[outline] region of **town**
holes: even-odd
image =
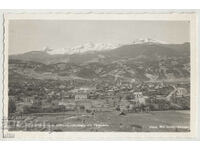
[[[190,95],[189,89],[190,91],[189,83],[170,83],[158,82],[153,83],[147,82],[145,83],[124,82],[118,81],[114,84],[104,82],[90,86],[83,86],[87,84],[82,81],[70,81],[62,82],[64,81],[46,80],[42,81],[34,79],[28,81],[24,80],[20,85],[15,84],[11,85],[9,89],[9,93],[10,105],[17,109],[11,109],[11,113],[19,114],[38,113],[64,112],[69,111],[78,111],[82,112],[84,111],[90,113],[98,111],[119,111],[124,114],[127,113],[155,111],[158,110],[188,110],[190,107]]]

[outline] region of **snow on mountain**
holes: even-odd
[[[134,41],[130,43],[118,44],[101,43],[94,43],[90,42],[80,45],[70,48],[51,49],[47,47],[44,48],[43,51],[47,52],[47,53],[52,55],[57,54],[74,54],[87,52],[98,51],[111,50],[120,47],[124,45],[141,44],[168,44],[165,42],[149,38],[143,38],[145,39],[140,39],[134,40]]]
[[[52,55],[55,54],[70,54],[81,53],[93,51],[97,51],[108,50],[114,49],[120,46],[118,45],[111,44],[101,43],[95,43],[89,42],[82,45],[80,45],[70,48],[66,48],[56,49],[52,49],[46,48],[43,50]]]
[[[88,43],[81,45],[71,48],[72,51],[77,53],[81,53],[91,51],[96,51],[107,50],[114,49],[118,47],[117,45],[102,43],[96,43],[88,42]]]
[[[162,41],[150,38],[142,38],[140,39],[136,39],[136,40],[131,43],[133,44],[169,44],[166,42]]]

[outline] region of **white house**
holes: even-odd
[[[180,97],[187,95],[187,90],[184,88],[177,88],[176,94],[179,98]]]
[[[87,100],[88,96],[87,98],[87,94],[83,93],[77,93],[75,96],[75,101],[78,101]]]
[[[134,92],[135,99],[134,100],[138,102],[140,103],[138,104],[144,104],[145,106],[146,102],[146,98],[148,97],[144,97],[142,93],[143,92]]]

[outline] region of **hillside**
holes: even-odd
[[[50,54],[46,51],[35,51],[17,55],[13,55],[9,57],[9,95],[16,103],[25,102],[31,98],[38,105],[32,110],[43,112],[48,104],[50,105],[48,110],[45,111],[51,112],[54,107],[56,112],[59,101],[70,100],[74,101],[75,97],[75,93],[71,92],[81,88],[89,89],[88,99],[103,102],[103,100],[114,100],[116,109],[120,104],[122,108],[124,105],[118,102],[122,100],[131,101],[135,97],[134,94],[141,93],[146,97],[146,102],[151,110],[181,110],[190,109],[190,47],[189,43],[179,44],[162,44],[153,42],[147,42],[143,43],[138,43],[123,45],[114,49],[98,51],[87,51],[82,53],[64,54]]]
[[[188,57],[190,53],[190,45],[189,43],[179,44],[153,44],[145,43],[143,44],[137,44],[123,45],[117,48],[109,50],[95,51],[87,51],[83,53],[65,54],[57,54],[51,55],[46,51],[34,51],[22,54],[16,55],[10,55],[9,58],[12,59],[31,61],[40,62],[46,64],[67,63],[71,63],[80,64],[88,62],[97,62],[101,61],[109,63],[116,60],[122,59],[133,58],[137,59],[138,58],[145,58],[142,60],[146,61],[150,60],[161,59],[169,57]]]

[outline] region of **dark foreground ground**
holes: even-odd
[[[52,132],[73,131],[78,131],[107,132],[116,132],[114,131],[123,132],[189,132],[190,120],[190,114],[189,110],[187,111],[157,111],[146,113],[129,113],[124,115],[120,115],[120,113],[116,111],[110,112],[97,112],[93,114],[73,112],[44,114],[33,114],[15,118],[15,121],[9,123],[9,130],[32,131],[48,131]]]

